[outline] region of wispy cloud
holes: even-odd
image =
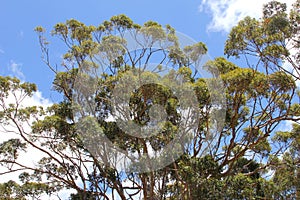
[[[0,54],[4,54],[6,52],[2,49],[0,49]]]
[[[15,61],[11,60],[9,66],[9,68],[13,74],[13,76],[15,76],[21,80],[24,81],[25,79],[25,77],[21,69],[22,65],[22,63],[16,63]]]
[[[217,31],[229,32],[231,28],[237,24],[241,20],[246,16],[250,16],[256,18],[261,17],[263,5],[271,0],[253,0],[249,1],[243,0],[203,0],[199,8],[200,12],[204,12],[208,13],[212,17],[211,21],[207,27],[207,31],[212,31],[219,32]],[[288,0],[279,0],[279,1],[287,4],[289,9],[294,1]]]

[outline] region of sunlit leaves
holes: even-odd
[[[22,82],[14,78],[0,77],[0,97],[3,108],[0,113],[1,123],[10,120],[21,122],[30,121],[33,115],[36,119],[27,135],[31,146],[42,152],[43,156],[30,174],[22,173],[20,178],[25,185],[21,186],[10,183],[11,191],[2,185],[7,193],[11,194],[14,188],[21,187],[28,196],[52,191],[47,186],[40,183],[44,178],[58,190],[63,186],[77,189],[78,194],[71,197],[75,199],[96,196],[105,200],[107,192],[113,190],[125,199],[124,180],[135,184],[127,190],[135,189],[137,193],[144,192],[150,200],[158,196],[162,199],[259,199],[272,199],[291,194],[297,184],[294,177],[297,171],[299,155],[299,126],[294,125],[291,131],[277,131],[286,120],[296,121],[300,113],[299,105],[295,97],[296,85],[292,77],[277,69],[268,70],[271,64],[281,66],[283,59],[289,58],[290,54],[286,41],[294,38],[298,25],[297,3],[290,15],[285,14],[285,5],[273,1],[264,8],[264,17],[258,20],[248,17],[242,20],[232,30],[226,43],[225,52],[228,56],[254,56],[259,59],[257,66],[247,59],[249,68],[240,67],[224,58],[217,58],[205,64],[205,69],[213,74],[213,79],[199,77],[196,70],[192,70],[192,66],[196,66],[207,52],[207,47],[201,42],[185,47],[180,46],[175,30],[169,25],[163,26],[157,22],[149,21],[142,25],[134,24],[130,18],[124,15],[118,15],[96,26],[90,26],[73,19],[55,25],[51,35],[60,38],[67,50],[62,57],[61,66],[52,67],[55,74],[53,84],[54,90],[62,94],[63,102],[54,104],[44,111],[37,107],[21,108],[16,104],[6,104],[4,99],[20,90],[23,96],[31,96],[36,89],[35,85]],[[114,168],[104,166],[99,158],[86,148],[83,141],[87,140],[104,152],[100,155],[104,157],[114,152],[105,152],[104,140],[97,141],[95,137],[106,136],[112,144],[130,154],[139,155],[151,150],[160,151],[176,137],[180,128],[180,120],[186,116],[179,114],[180,109],[185,109],[193,103],[190,97],[194,91],[197,99],[196,110],[201,117],[194,131],[194,139],[185,150],[185,154],[177,160],[164,168],[153,172],[139,174],[123,172],[119,173]],[[141,126],[150,124],[153,117],[161,125],[158,133],[147,138],[140,138],[128,133],[120,128],[115,116],[112,98],[126,92],[127,102],[118,104],[129,110],[128,118],[131,122]],[[209,86],[226,87],[226,108],[221,108],[226,115],[225,126],[215,128],[216,143],[206,148],[205,141],[211,130],[210,125],[215,123],[210,115],[221,106],[211,100],[218,97],[218,90],[212,90]],[[20,151],[25,150],[26,145],[18,139],[13,139],[0,144],[0,153],[3,158],[10,162],[16,159]],[[155,69],[162,73],[165,64],[172,69],[161,76],[152,72],[139,73],[152,61],[158,61]],[[138,49],[128,48],[127,35],[137,42]],[[269,166],[275,173],[271,180],[263,178],[263,173],[267,171]],[[46,40],[41,39],[42,51],[48,55]],[[225,85],[213,85],[214,81],[219,75]],[[36,29],[40,36],[47,33],[41,26]],[[92,113],[94,117],[80,119],[79,112],[85,116]],[[87,103],[81,108],[77,107],[76,100]],[[186,94],[182,101],[175,95]],[[288,185],[282,188],[274,186],[281,183]],[[205,147],[207,155],[203,157],[201,151]],[[51,63],[46,55],[46,64],[51,67]],[[142,79],[146,84],[138,85]],[[140,86],[130,89],[129,85]],[[105,68],[98,74],[100,67]],[[156,84],[159,79],[163,84]],[[181,83],[178,87],[175,80]],[[24,134],[20,128],[20,135]],[[158,184],[161,188],[156,190]]]
[[[241,55],[246,56],[250,55],[258,58],[266,69],[266,73],[275,68],[280,69],[292,75],[299,80],[299,52],[299,11],[299,1],[296,1],[291,11],[288,13],[286,8],[286,4],[276,1],[272,1],[264,5],[263,12],[263,18],[258,20],[247,17],[239,22],[239,24],[232,29],[226,42],[225,49],[225,53],[228,57],[231,56],[240,57]],[[293,68],[294,72],[292,72],[283,65],[282,62],[289,63]]]
[[[133,27],[133,22],[130,18],[125,15],[122,14],[122,15],[113,16],[110,20],[114,26],[120,27],[126,29],[128,29]]]
[[[11,159],[17,159],[19,154],[19,151],[24,151],[26,148],[26,143],[23,142],[19,139],[11,139],[9,140],[4,142],[0,144],[0,156],[6,158],[10,160]],[[3,164],[5,164],[4,162]]]
[[[0,76],[0,98],[8,97],[10,91],[11,92],[16,92],[16,91],[20,92],[24,92],[24,96],[25,95],[31,96],[37,89],[36,85],[35,84],[26,82],[22,83],[19,79],[10,77],[6,77]]]

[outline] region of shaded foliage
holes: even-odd
[[[0,174],[22,171],[19,177],[21,184],[11,181],[0,184],[0,199],[24,199],[29,197],[36,198],[43,194],[55,194],[63,189],[73,189],[77,191],[69,199],[104,199],[119,198],[123,200],[136,198],[144,199],[296,199],[300,197],[299,156],[299,133],[300,127],[297,123],[300,115],[299,96],[295,80],[299,80],[298,70],[299,64],[299,1],[295,2],[293,9],[288,15],[284,4],[273,1],[264,6],[262,19],[258,20],[247,17],[232,29],[225,46],[225,54],[238,57],[251,55],[257,57],[256,64],[246,59],[247,68],[238,66],[224,58],[217,58],[205,64],[205,69],[213,74],[212,78],[201,77],[193,67],[207,51],[207,47],[201,42],[181,48],[175,31],[169,24],[164,27],[156,22],[150,21],[142,25],[135,24],[130,18],[124,15],[115,16],[97,26],[88,26],[74,19],[55,25],[51,35],[61,39],[66,49],[59,69],[53,66],[50,58],[49,43],[45,36],[46,32],[41,26],[36,28],[45,62],[55,75],[52,87],[63,96],[63,100],[45,108],[21,106],[22,100],[33,95],[37,87],[30,83],[21,83],[18,79],[9,77],[0,77],[0,121],[3,128],[10,126],[17,136],[0,144],[0,157],[1,165],[9,170]],[[182,145],[183,155],[162,168],[154,171],[137,173],[117,170],[116,166],[104,165],[112,152],[107,151],[104,144],[94,140],[93,134],[102,133],[118,148],[141,157],[144,152],[163,150],[177,135],[180,128],[180,120],[185,117],[180,114],[180,102],[174,91],[164,85],[173,86],[173,77],[181,77],[184,83],[181,88],[195,92],[200,117],[190,143]],[[155,73],[145,73],[143,79],[155,81],[160,78],[166,85],[146,84],[129,92],[129,101],[130,121],[141,126],[152,125],[151,117],[159,115],[158,109],[151,109],[155,104],[165,111],[165,122],[158,133],[145,138],[126,133],[115,120],[110,120],[114,107],[112,100],[117,87],[130,90],[129,83],[138,83],[139,79],[127,74],[136,73],[146,65],[154,61],[158,64],[155,69],[162,70],[162,65],[172,66],[172,70],[160,77]],[[211,134],[212,116],[217,106],[212,100],[221,94],[210,90],[209,83],[213,84],[218,77],[223,81],[225,90],[224,126],[216,128],[216,142],[206,149],[205,143]],[[41,152],[42,156],[37,165],[31,166],[21,162],[18,156],[29,147]],[[133,50],[126,49],[126,36],[128,32],[136,37],[142,35],[144,48]],[[85,141],[94,142],[103,147],[98,155],[87,147]],[[105,70],[97,76],[86,77],[84,72],[96,70],[104,66]],[[291,131],[279,130],[287,121],[295,123]],[[76,130],[79,126],[94,131],[83,136]],[[83,98],[87,107],[79,108],[73,103]],[[282,62],[289,62],[296,72],[287,71]],[[289,44],[297,51],[292,59]],[[79,112],[89,116],[80,121]],[[14,103],[7,104],[8,97],[13,97]],[[23,128],[25,122],[31,126],[30,130]],[[92,112],[86,108],[90,105],[94,106]],[[79,91],[73,90],[79,85]],[[185,103],[192,99],[187,97]]]

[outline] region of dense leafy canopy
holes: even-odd
[[[299,39],[300,1],[296,0],[291,13],[287,13],[285,4],[272,1],[263,7],[263,18],[258,20],[247,17],[241,21],[232,30],[225,45],[225,52],[228,56],[245,57],[247,66],[240,67],[222,57],[217,58],[205,64],[205,68],[213,74],[212,78],[202,78],[192,67],[207,51],[207,47],[201,42],[185,47],[180,46],[175,30],[169,24],[164,27],[156,22],[150,21],[142,25],[135,24],[131,19],[124,15],[113,16],[109,21],[105,21],[98,26],[88,26],[74,19],[55,25],[51,35],[61,39],[66,49],[60,67],[53,65],[50,58],[49,43],[45,37],[46,31],[41,27],[35,28],[38,34],[44,61],[54,74],[53,88],[62,95],[63,99],[47,108],[37,107],[22,107],[22,100],[36,92],[36,85],[29,83],[22,83],[18,79],[9,77],[0,77],[0,122],[7,134],[14,132],[16,137],[0,144],[0,156],[1,166],[8,169],[0,175],[19,172],[19,182],[11,181],[0,184],[0,199],[12,199],[39,198],[41,194],[54,195],[62,189],[75,189],[77,193],[71,194],[70,199],[176,199],[300,199],[300,126],[298,122],[300,114],[299,95],[295,81],[299,79]],[[156,69],[161,70],[162,65],[172,65],[172,70],[165,74],[166,80],[162,79],[167,85],[171,85],[170,77],[182,76],[185,83],[184,87],[189,88],[195,93],[200,117],[190,143],[185,145],[181,156],[166,166],[154,171],[137,173],[117,170],[114,166],[105,165],[102,159],[107,159],[110,152],[98,155],[85,145],[89,137],[84,137],[77,131],[78,125],[87,129],[94,128],[94,133],[101,131],[114,145],[127,152],[139,155],[152,149],[161,150],[176,137],[183,116],[179,113],[180,101],[170,88],[156,84],[145,84],[130,93],[129,108],[132,122],[145,127],[159,112],[151,107],[158,104],[165,110],[165,122],[158,133],[145,138],[127,134],[115,121],[110,119],[113,108],[112,99],[116,87],[126,88],[126,77],[132,82],[138,81],[127,76],[129,71],[133,72],[154,61],[159,64]],[[203,154],[205,138],[211,133],[212,113],[216,106],[212,100],[217,95],[209,90],[208,83],[218,76],[223,81],[225,92],[224,125],[217,128],[216,141],[207,153]],[[85,95],[94,97],[86,102],[93,102],[96,120],[79,121],[74,102]],[[19,155],[30,147],[42,154],[41,158],[35,166],[20,162]],[[129,31],[133,35],[143,34],[144,47],[137,50],[126,49],[126,35]],[[85,77],[82,72],[96,69],[102,66],[107,68],[98,77]],[[157,73],[144,73],[144,80],[158,80]],[[281,130],[284,125],[293,122],[292,130]],[[82,86],[79,93],[74,89],[78,83]],[[7,98],[13,98],[14,104],[7,103]],[[286,62],[291,65],[292,69],[285,67]],[[158,44],[161,48],[151,48]],[[23,124],[30,125],[30,130]]]

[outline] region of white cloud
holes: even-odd
[[[290,57],[291,61],[287,61],[287,60],[284,61],[282,67],[289,72],[295,76],[299,78],[297,79],[296,80],[296,84],[298,88],[299,90],[300,88],[300,78],[299,76],[300,72],[299,68],[298,68],[292,65],[297,65],[297,60],[296,62],[295,56],[298,52],[296,51],[298,50],[297,48],[293,48],[292,43],[288,43],[287,47],[289,50],[291,56]]]
[[[2,49],[0,49],[0,54],[4,54],[6,52]]]
[[[200,12],[205,12],[209,14],[212,18],[207,28],[208,31],[216,31],[214,32],[222,31],[227,33],[230,32],[231,28],[237,24],[242,19],[247,16],[258,18],[262,17],[262,11],[263,5],[271,1],[272,0],[253,0],[249,1],[245,0],[203,0],[199,8]],[[286,61],[282,67],[295,75],[299,75],[300,71],[294,67],[287,61]],[[288,12],[292,8],[292,4],[296,1],[294,0],[277,0],[282,3],[286,3]],[[289,47],[292,58],[297,52],[297,50]],[[296,83],[299,89],[300,87],[300,80],[297,80]],[[292,59],[295,64],[296,62],[293,57]]]
[[[229,32],[231,28],[237,24],[242,19],[247,16],[258,18],[262,16],[262,6],[271,0],[250,0],[252,1],[246,0],[203,0],[199,8],[200,12],[205,12],[212,16],[211,21],[207,28],[210,31],[216,31],[216,32],[220,31]],[[279,1],[288,5],[288,11],[294,1],[288,0],[279,0]]]
[[[280,132],[281,131],[291,131],[293,128],[293,124],[296,123],[290,120],[286,121],[279,127]]]
[[[42,93],[39,91],[35,92],[31,97],[27,96],[26,98],[21,98],[25,94],[18,90],[13,93],[10,93],[6,99],[1,100],[1,90],[0,93],[0,111],[2,111],[5,105],[14,104],[19,103],[19,108],[23,108],[33,106],[40,106],[46,108],[54,104],[49,100],[43,97]],[[26,150],[26,152],[20,152],[17,161],[23,165],[30,167],[34,167],[42,157],[47,156],[42,152],[29,145]],[[23,143],[24,141],[19,134],[18,127],[12,123],[6,124],[0,123],[0,143],[1,143],[10,139],[20,139]],[[50,196],[50,195],[45,194],[40,197],[40,199],[55,200],[64,199],[68,199],[72,193],[76,193],[76,190],[72,189],[64,189],[55,194]],[[8,173],[0,176],[0,183],[6,182],[10,180],[17,181],[15,182],[20,183],[19,174],[25,171],[16,171],[18,172]],[[34,120],[29,120],[29,123],[22,123],[20,122],[19,126],[23,128],[23,132],[30,133],[31,131],[31,125]],[[0,174],[9,171],[6,167],[0,166]],[[12,169],[19,169],[15,165]],[[24,170],[30,173],[33,172],[29,170]],[[78,181],[77,185],[80,185],[80,181]],[[38,142],[34,143],[39,146]]]
[[[18,162],[23,164],[23,165],[32,167],[44,156],[46,155],[39,151],[34,148],[29,146],[26,150],[26,152],[21,152],[18,158]],[[31,97],[27,97],[22,100],[20,104],[20,108],[32,106],[41,106],[45,108],[50,106],[52,103],[51,101],[43,97],[41,92],[37,90]],[[17,127],[12,124],[7,125],[0,124],[0,143],[8,140],[13,138],[17,138],[22,139],[18,133]],[[66,189],[61,191],[56,195],[52,195],[50,196],[45,194],[40,197],[43,199],[55,200],[62,199],[68,199],[71,193],[76,193],[76,191],[72,189]],[[0,183],[10,181],[8,180],[13,180],[20,183],[18,177],[21,171],[18,172],[10,173],[0,176]],[[6,105],[12,103],[16,103],[16,100],[21,99],[22,94],[20,91],[16,91],[14,94],[10,94],[4,101]],[[30,133],[31,129],[29,124],[25,123],[21,125],[25,132]],[[8,169],[0,166],[0,173],[8,172]],[[0,110],[3,110],[2,105],[4,105],[0,103]],[[31,171],[26,170],[29,172]]]
[[[15,61],[11,60],[9,65],[9,69],[14,73],[12,74],[21,80],[24,81],[25,79],[25,77],[22,71],[21,72],[22,63],[16,63]]]
[[[296,68],[293,67],[292,64],[287,61],[283,63],[282,67],[290,73],[295,76],[299,76],[300,71]],[[300,81],[299,79],[295,79],[295,82],[298,89],[300,89]],[[291,54],[293,55],[292,52]]]
[[[41,93],[42,92],[38,91],[34,93],[32,97],[27,97],[17,103],[20,103],[19,108],[22,108],[32,106],[41,106],[46,108],[47,107],[51,105],[51,102],[47,99],[43,98]],[[21,139],[20,135],[18,134],[18,130],[16,126],[14,124],[10,123],[11,124],[1,124],[0,127],[0,143],[1,143],[8,140],[13,138],[17,138]],[[34,150],[33,148],[29,147],[26,152],[22,152],[19,157],[18,161],[25,164],[26,165],[31,166],[39,160],[43,155],[39,152]],[[15,103],[21,99],[23,95],[21,91],[15,91],[14,94],[10,94],[7,98],[4,99],[5,105],[1,103],[0,108],[0,110],[3,110],[3,106]],[[18,181],[18,175],[16,174],[9,174],[1,176],[1,180],[0,182],[4,182],[12,179],[16,181]],[[25,123],[21,124],[21,125],[25,132],[30,132],[30,121],[29,123]],[[8,171],[4,167],[0,167],[0,172]]]
[[[50,200],[65,200],[69,199],[69,198],[72,193],[76,194],[77,193],[75,189],[69,189],[67,190],[63,190],[59,192],[58,193],[58,194],[47,195],[47,194],[42,195],[37,199]]]
[[[16,91],[13,93],[9,94],[7,98],[3,99],[3,101],[0,101],[0,111],[3,110],[3,105],[13,104],[17,102],[20,103],[19,108],[22,108],[32,106],[41,106],[45,108],[50,106],[52,103],[51,101],[43,97],[42,93],[39,91],[35,92],[31,97],[22,98],[23,94],[21,91]],[[18,158],[18,162],[23,164],[26,166],[32,167],[45,155],[41,152],[36,150],[32,147],[29,146],[26,150],[26,152],[21,152]],[[11,123],[9,124],[4,124],[0,123],[0,143],[1,143],[10,139],[17,138],[22,139],[18,132],[17,127]],[[49,199],[53,200],[62,199],[67,199],[71,193],[75,193],[77,192],[71,189],[69,190],[63,190],[58,193],[57,196],[53,196],[43,195],[41,199]],[[19,175],[22,171],[12,173],[8,173],[4,175],[0,175],[0,183],[6,182],[10,180],[13,180],[17,182],[20,182],[18,178]],[[17,75],[25,78],[23,74],[19,68],[20,64],[18,64],[12,61],[10,66],[12,71]],[[30,125],[32,122],[27,123],[22,123],[21,126],[25,132],[30,133],[31,130]],[[5,167],[0,166],[0,173],[8,172],[9,170]],[[19,100],[22,99],[22,101]]]

